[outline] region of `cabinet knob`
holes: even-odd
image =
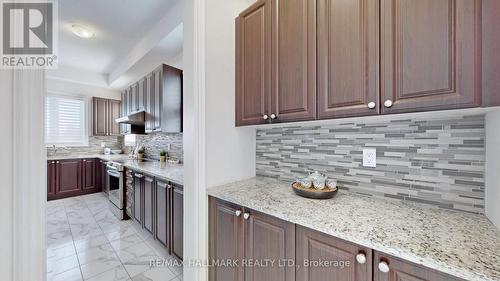
[[[273,114],[270,115],[270,117],[272,120],[277,119],[278,116],[277,115],[273,113]]]
[[[86,162],[86,160],[83,160],[83,162]]]
[[[376,107],[376,103],[374,102],[369,102],[367,106],[369,109],[374,109]]]
[[[235,214],[238,218],[241,214],[243,212],[241,210],[237,210],[236,212],[235,210]]]
[[[387,100],[384,102],[384,106],[387,108],[388,108],[392,107],[393,103],[391,100]]]
[[[248,213],[244,213],[244,216],[243,216],[245,220],[248,220],[250,216],[250,214]]]
[[[56,161],[57,164],[61,162],[57,161]]]
[[[268,120],[269,116],[265,114],[264,113],[263,118],[264,120]]]
[[[366,262],[366,255],[363,253],[361,252],[356,255],[356,259],[359,264],[365,264]]]
[[[390,270],[388,263],[384,261],[380,261],[378,265],[378,267],[379,271],[384,273],[388,273]]]

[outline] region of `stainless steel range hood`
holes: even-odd
[[[132,112],[126,116],[119,118],[115,120],[117,123],[124,124],[129,124],[139,126],[144,126],[145,124],[145,113],[146,112],[143,110]]]

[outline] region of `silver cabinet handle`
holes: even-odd
[[[390,270],[388,263],[384,261],[380,261],[378,265],[378,267],[379,271],[384,273],[388,273]]]
[[[245,220],[248,220],[250,216],[250,214],[248,213],[244,213],[244,216],[243,216]]]
[[[55,164],[55,161],[52,161],[51,164]]]
[[[369,109],[374,109],[376,107],[376,103],[374,102],[369,102],[367,106]]]
[[[264,120],[268,120],[269,116],[266,114],[264,114],[263,117]]]
[[[392,100],[386,100],[384,103],[384,105],[387,109],[388,108],[392,107],[393,103]]]
[[[61,162],[57,161],[56,161],[57,164]]]
[[[83,160],[83,162],[86,162],[86,160]]]
[[[142,178],[145,177],[141,174],[137,174],[136,172],[135,177],[140,178]]]
[[[243,212],[241,210],[237,210],[236,212],[235,210],[235,214],[238,218],[241,214]]]
[[[270,115],[270,117],[272,120],[277,119],[277,115],[273,113],[273,114]]]
[[[366,255],[363,253],[361,252],[356,255],[356,259],[359,264],[365,264],[366,262]]]

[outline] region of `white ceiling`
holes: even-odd
[[[175,33],[155,42],[149,38],[147,43],[158,43],[157,47],[152,46],[153,50],[144,48],[144,54],[137,54],[137,46],[152,30],[157,29],[158,23],[162,21],[171,9],[183,0],[148,0],[144,1],[132,0],[65,0],[58,1],[59,17],[59,53],[58,58],[61,69],[77,69],[83,72],[108,76],[111,72],[119,76],[134,66],[125,64],[127,69],[123,69],[125,61],[130,60],[134,63],[143,55],[172,56],[182,51],[182,26],[174,29]],[[71,24],[79,24],[89,27],[95,33],[95,37],[88,39],[82,39],[71,32]],[[56,70],[48,76],[58,76]],[[132,52],[135,60],[130,59]],[[158,37],[158,31],[155,35]]]

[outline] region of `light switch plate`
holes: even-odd
[[[363,166],[366,167],[376,167],[376,162],[377,164],[376,157],[376,148],[366,148],[364,149],[363,150]]]

